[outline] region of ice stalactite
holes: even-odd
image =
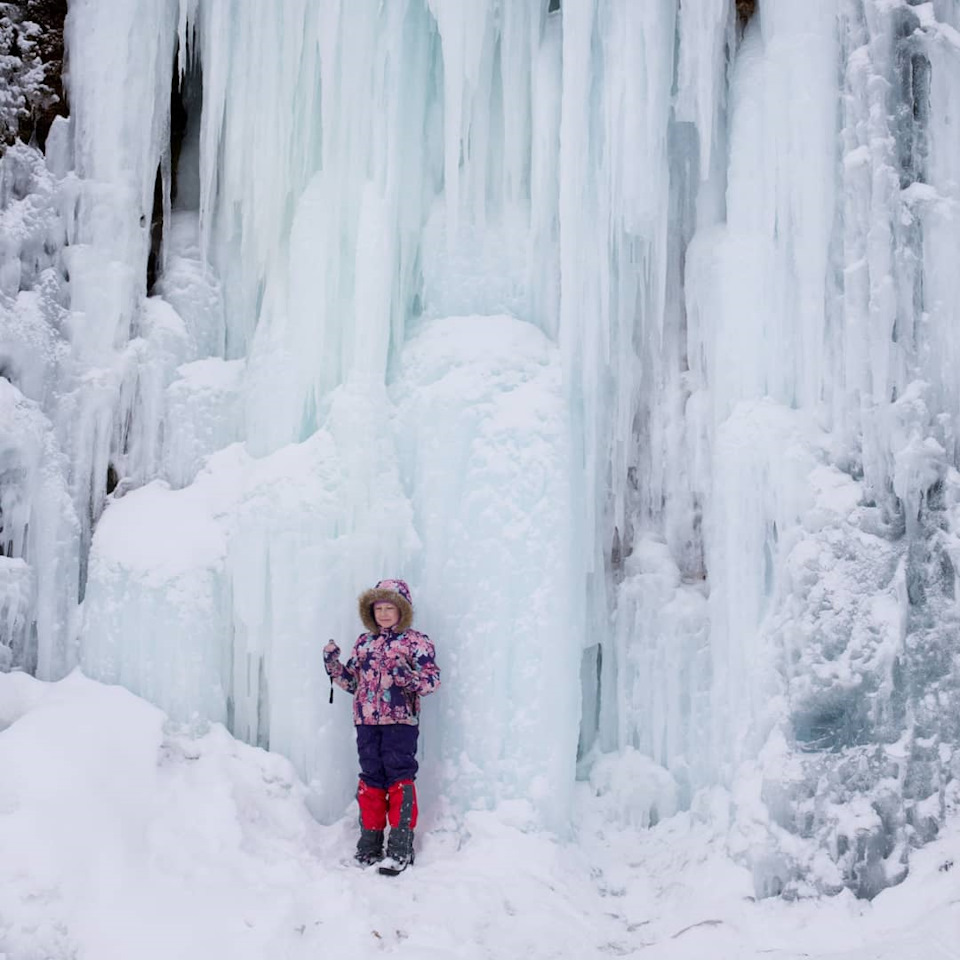
[[[674,108],[676,121],[693,123],[697,131],[699,151],[699,167],[705,180],[711,168],[715,151],[722,146],[722,128],[728,55],[733,42],[733,21],[729,4],[723,0],[711,0],[701,4],[685,3],[680,5],[677,33],[678,45],[676,72],[676,97]]]
[[[741,747],[741,739],[752,727],[769,693],[764,676],[765,655],[759,629],[772,587],[779,535],[799,520],[805,493],[793,483],[796,465],[780,473],[802,415],[814,416],[821,396],[826,315],[824,288],[833,216],[836,20],[832,3],[821,3],[802,11],[803,32],[799,32],[788,4],[761,5],[760,16],[748,26],[731,81],[731,119],[726,221],[710,239],[702,233],[688,261],[688,300],[691,323],[690,351],[704,364],[693,372],[710,396],[710,467],[705,490],[705,559],[710,578],[710,602],[713,720],[711,756],[727,763],[755,753],[757,745]],[[769,414],[749,406],[765,398],[778,406]],[[801,99],[787,95],[802,79],[805,93]],[[801,167],[815,166],[817,176],[796,175]]]
[[[200,138],[201,226],[203,246],[223,277],[228,317],[227,355],[248,357],[247,420],[250,443],[261,454],[310,434],[331,391],[354,377],[383,383],[389,348],[396,348],[403,333],[404,311],[415,293],[416,240],[423,220],[422,208],[434,191],[429,150],[437,120],[429,113],[434,73],[430,19],[416,5],[395,4],[383,18],[373,6],[294,3],[252,14],[225,2],[200,7],[197,46],[202,64],[204,99]],[[261,403],[265,390],[274,395],[271,405]]]
[[[724,5],[681,5],[677,23],[676,72],[677,93],[674,108],[665,122],[669,175],[660,186],[670,199],[659,215],[665,220],[659,253],[663,268],[662,316],[657,334],[634,339],[639,344],[625,472],[618,476],[627,510],[615,525],[609,568],[616,588],[614,642],[604,645],[600,744],[604,749],[636,747],[669,769],[679,784],[681,801],[688,802],[703,765],[702,749],[711,726],[709,711],[710,672],[702,518],[707,465],[710,400],[702,386],[700,350],[696,342],[698,317],[684,303],[683,292],[691,272],[691,240],[699,229],[706,230],[724,215],[727,143],[727,76],[734,37],[731,9]],[[631,270],[629,257],[618,272],[629,279]]]
[[[70,409],[62,407],[58,384],[70,367],[64,330],[68,322],[66,272],[61,252],[66,227],[58,181],[37,151],[18,143],[0,157],[0,437],[0,669],[24,668],[46,678],[61,675],[65,663],[75,662],[76,607],[80,557],[78,512],[69,492],[70,462],[65,452]]]
[[[184,357],[180,322],[158,303],[144,300],[156,177],[167,155],[169,117],[167,95],[173,65],[175,5],[159,3],[140,13],[116,3],[73,4],[64,29],[71,56],[67,86],[73,106],[70,123],[71,160],[77,175],[77,191],[64,255],[70,282],[69,336],[77,383],[66,389],[71,406],[70,457],[74,465],[73,494],[82,523],[81,556],[85,558],[94,526],[103,507],[109,470],[126,483],[140,483],[156,473],[158,463],[157,410],[140,415],[139,404],[158,404],[158,365],[174,365]],[[156,360],[145,347],[150,340],[163,341]],[[95,47],[84,41],[91,35],[102,39]]]
[[[60,79],[63,9],[59,2],[5,5],[0,18],[3,92],[0,116],[0,394],[0,669],[25,668],[42,676],[57,676],[64,661],[74,655],[78,567],[77,516],[68,493],[69,464],[63,449],[62,417],[58,417],[58,381],[65,369],[66,349],[63,333],[69,296],[62,253],[69,188],[61,194],[59,179],[65,172],[57,157],[57,141],[62,139],[64,104]],[[44,143],[54,125],[47,164],[38,150],[14,138]]]

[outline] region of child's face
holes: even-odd
[[[399,611],[396,605],[389,602],[382,601],[374,603],[374,617],[379,627],[384,628],[390,628],[395,626],[399,621]]]

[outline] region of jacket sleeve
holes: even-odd
[[[327,673],[340,688],[351,694],[355,693],[358,685],[357,668],[357,647],[362,639],[363,634],[358,640],[346,664],[341,664],[338,658],[338,652],[324,652],[324,666]]]
[[[413,659],[416,679],[412,686],[419,695],[423,696],[433,692],[440,686],[440,670],[435,661],[435,651],[434,646],[427,635],[421,635],[421,639],[415,646]]]

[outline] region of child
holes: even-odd
[[[433,645],[427,636],[411,629],[413,611],[410,590],[404,580],[383,580],[358,598],[360,618],[369,632],[360,635],[346,664],[339,663],[340,649],[332,640],[323,648],[324,666],[332,681],[354,697],[353,708],[360,768],[358,792],[361,831],[355,858],[363,866],[384,860],[383,839],[388,816],[391,827],[385,856],[393,863],[385,863],[380,872],[398,873],[414,862],[413,843],[418,811],[414,780],[418,768],[416,753],[419,728],[419,698],[436,690],[441,683]]]

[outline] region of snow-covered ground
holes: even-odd
[[[820,901],[754,900],[750,873],[728,857],[723,794],[716,792],[686,812],[644,831],[617,817],[617,797],[580,783],[573,844],[534,829],[536,818],[523,800],[455,819],[442,815],[442,798],[424,796],[417,866],[394,881],[351,865],[356,813],[350,808],[330,827],[311,817],[308,792],[284,758],[235,741],[221,726],[171,724],[161,711],[121,688],[99,684],[76,672],[58,683],[44,683],[19,673],[0,675],[0,953],[3,960],[165,960],[392,956],[408,958],[576,958],[637,955],[647,958],[894,960],[935,960],[960,957],[960,824],[954,822],[939,840],[914,854],[909,879],[867,903],[846,894]]]

